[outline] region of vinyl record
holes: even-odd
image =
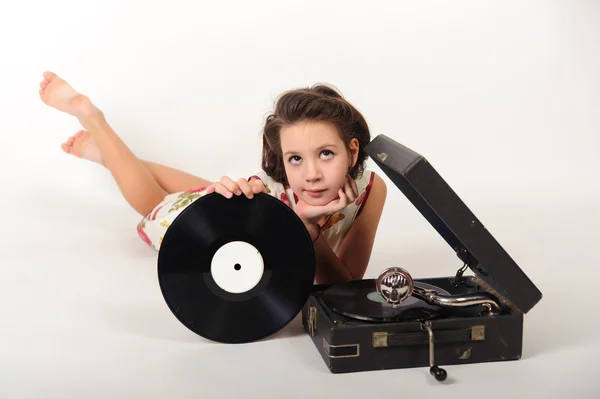
[[[227,343],[244,343],[263,339],[284,327],[300,312],[308,297],[313,284],[316,266],[314,250],[310,235],[295,212],[279,200],[267,194],[261,193],[249,199],[242,195],[228,199],[214,192],[200,198],[186,208],[173,222],[163,238],[158,258],[158,276],[161,291],[168,306],[178,320],[195,333],[210,340]]]
[[[440,308],[429,304],[413,296],[409,297],[404,301],[394,306],[384,300],[377,291],[375,278],[366,280],[357,280],[329,287],[323,293],[323,299],[328,306],[336,312],[355,319],[381,322],[407,320],[425,320],[437,316]],[[448,294],[446,291],[432,285],[415,281],[414,286],[425,289],[437,290],[441,294]]]

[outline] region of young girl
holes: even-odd
[[[364,148],[370,141],[369,127],[362,115],[335,90],[321,85],[310,88],[287,91],[278,98],[274,111],[266,120],[263,132],[262,171],[248,178],[232,179],[224,175],[218,182],[212,182],[169,167],[138,159],[108,124],[102,112],[85,96],[75,91],[67,82],[51,72],[45,72],[40,87],[40,97],[45,104],[76,117],[84,128],[61,146],[65,152],[96,162],[109,170],[125,199],[143,218],[138,227],[138,235],[153,248],[159,251],[161,240],[169,225],[184,208],[201,196],[216,192],[227,198],[242,195],[252,198],[254,194],[264,192],[276,197],[293,209],[303,222],[313,239],[317,264],[315,282],[330,284],[362,278],[367,268],[386,196],[386,185],[379,175],[364,169],[367,158]]]

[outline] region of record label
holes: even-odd
[[[314,248],[309,233],[296,213],[281,201],[263,192],[251,199],[241,196],[228,199],[216,193],[211,193],[196,200],[180,213],[171,224],[163,238],[158,257],[158,276],[161,292],[170,310],[182,324],[200,336],[215,341],[229,343],[244,343],[263,339],[283,328],[301,311],[312,289],[316,268]]]
[[[257,285],[263,276],[264,268],[264,261],[259,251],[252,245],[246,242],[240,241],[236,241],[225,244],[219,248],[214,255],[211,264],[211,275],[218,287],[229,293],[241,293],[249,291]]]

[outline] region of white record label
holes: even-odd
[[[225,291],[232,293],[241,293],[249,291],[257,285],[263,276],[264,268],[264,261],[259,251],[252,245],[246,242],[240,241],[235,241],[225,244],[217,250],[213,257],[211,264],[211,274],[216,284]]]

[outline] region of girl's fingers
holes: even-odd
[[[359,192],[358,194],[358,189],[356,181],[354,179],[350,178],[352,188],[354,195],[354,199],[358,198]]]
[[[226,188],[223,184],[219,183],[215,183],[213,184],[214,188],[214,190],[217,194],[218,193],[227,198],[232,198],[233,194],[233,193]]]
[[[348,201],[349,203],[355,200],[356,198],[355,196],[353,187],[350,180],[347,180],[345,185],[344,187],[344,191],[347,196]]]
[[[254,195],[252,188],[246,179],[242,178],[238,179],[237,184],[241,190],[246,196],[247,198],[252,199]]]
[[[344,209],[348,204],[348,198],[344,190],[340,189],[339,192],[339,196],[340,200],[339,204],[339,208],[338,210]]]
[[[262,180],[258,179],[255,179],[251,181],[252,189],[253,192],[256,193],[266,192],[266,188]]]
[[[354,195],[353,194],[353,190],[350,182],[350,178],[348,176],[342,189],[347,198],[349,202],[351,202]]]
[[[231,192],[236,195],[241,195],[242,191],[236,182],[232,181],[228,176],[224,176],[220,179],[220,183]]]
[[[232,198],[233,194],[238,196],[243,194],[249,199],[253,198],[255,194],[262,192],[266,192],[266,188],[263,182],[259,179],[252,179],[249,181],[243,178],[238,179],[236,182],[232,181],[228,176],[223,176],[219,182],[213,184],[212,187],[211,192],[216,192],[227,198]]]

